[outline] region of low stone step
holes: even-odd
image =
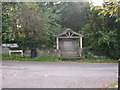
[[[79,57],[79,56],[78,52],[62,52],[61,55],[63,57]]]
[[[79,57],[67,57],[63,56],[65,57],[61,57],[61,59],[68,59],[75,60],[79,60],[81,58]]]
[[[78,54],[78,52],[61,52],[61,54]]]

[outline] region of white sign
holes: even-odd
[[[13,53],[19,53],[17,52],[21,53],[21,56],[23,56],[23,50],[9,50],[9,55],[11,55]]]
[[[18,44],[16,43],[12,44],[2,44],[2,47],[12,47],[13,48],[18,47]]]

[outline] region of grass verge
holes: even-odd
[[[73,60],[65,60],[57,58],[58,57],[44,56],[37,57],[33,59],[32,59],[29,57],[13,56],[5,55],[0,55],[1,58],[2,56],[2,60],[10,60],[23,61],[42,61],[55,62],[75,62],[88,63],[118,63],[118,60],[108,59],[87,59]]]
[[[117,81],[116,83],[112,83],[109,87],[111,88],[115,87],[118,88],[116,86],[118,85]]]

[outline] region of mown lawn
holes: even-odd
[[[118,60],[108,59],[87,59],[73,60],[65,60],[57,58],[58,57],[44,56],[37,57],[33,59],[32,59],[29,57],[13,56],[5,55],[0,55],[1,58],[2,56],[2,60],[9,60],[22,61],[42,61],[55,62],[75,62],[88,63],[118,63]]]

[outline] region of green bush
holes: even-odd
[[[92,48],[88,47],[84,47],[82,50],[82,56],[87,59],[94,59],[94,54],[92,53],[93,52],[89,50]]]

